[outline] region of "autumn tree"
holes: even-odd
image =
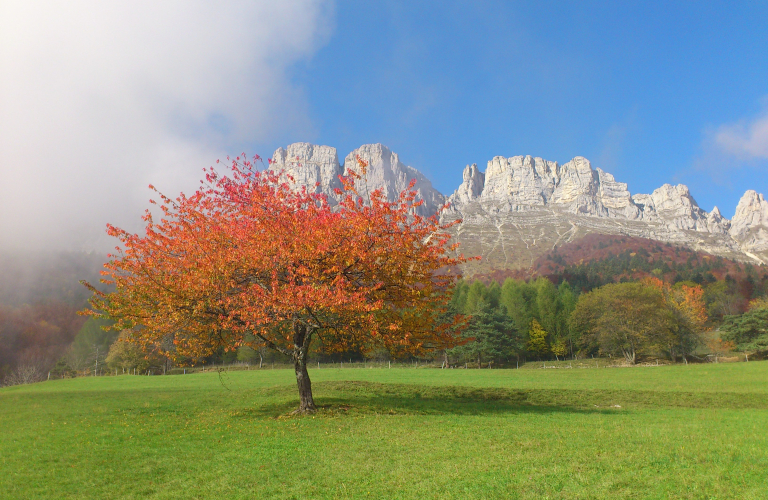
[[[713,336],[707,340],[707,346],[710,350],[715,356],[715,362],[718,362],[718,358],[723,355],[734,350],[736,347],[735,342],[731,341],[725,340],[718,336]]]
[[[147,370],[152,363],[153,359],[138,346],[132,342],[132,332],[124,329],[110,347],[107,355],[105,361],[110,368],[114,369],[119,368],[124,372],[133,370],[134,369],[141,373]]]
[[[670,358],[674,360],[678,354],[687,362],[687,357],[700,345],[704,342],[702,334],[708,319],[704,297],[704,290],[694,283],[678,283],[672,286],[656,278],[651,277],[646,279],[644,283],[661,291],[666,306],[672,317],[672,321],[669,328],[661,338],[665,337],[662,342],[666,345],[666,350],[670,353]]]
[[[670,328],[674,319],[666,304],[662,291],[645,283],[620,283],[607,285],[580,296],[572,317],[572,322],[588,337],[592,337],[604,353],[623,355],[629,364],[635,364],[638,353],[656,349],[664,335]]]
[[[549,346],[547,343],[547,333],[541,325],[535,318],[531,322],[529,330],[528,341],[525,348],[530,352],[542,356],[550,352]]]
[[[146,228],[143,236],[108,225],[108,233],[120,240],[122,246],[106,265],[104,283],[115,287],[110,294],[92,288],[91,314],[113,318],[115,330],[132,330],[131,340],[149,351],[171,337],[175,350],[163,354],[201,359],[221,348],[232,351],[244,345],[257,349],[262,344],[293,359],[300,399],[299,412],[315,411],[306,359],[314,339],[326,353],[356,349],[366,352],[381,346],[400,356],[456,346],[464,318],[442,319],[456,278],[449,270],[467,259],[455,256],[456,245],[449,244],[448,225],[440,224],[438,214],[428,218],[417,215],[414,209],[421,204],[412,184],[394,201],[388,201],[381,190],[373,191],[365,201],[354,186],[365,175],[366,163],[359,162],[359,172],[342,178],[344,189],[336,192],[341,202],[333,206],[312,187],[297,188],[291,180],[271,171],[260,171],[244,156],[233,159],[226,175],[209,168],[199,190],[190,196],[182,194],[173,200],[159,193],[160,221],[149,210],[145,214]]]

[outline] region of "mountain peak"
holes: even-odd
[[[623,234],[679,244],[727,257],[768,263],[768,203],[762,195],[752,190],[746,192],[739,203],[732,221],[724,219],[716,206],[710,214],[701,209],[685,184],[664,184],[649,194],[630,194],[626,183],[616,181],[613,175],[599,168],[594,168],[587,158],[576,156],[564,164],[528,155],[510,157],[496,156],[487,162],[485,172],[481,172],[476,163],[463,168],[461,184],[448,199],[451,203],[451,211],[446,217],[460,216],[464,221],[458,230],[466,253],[483,255],[485,263],[473,265],[510,268],[534,261],[536,251],[542,252],[587,234]],[[348,154],[341,165],[335,148],[304,143],[296,143],[274,151],[272,169],[288,172],[299,184],[314,185],[334,199],[333,188],[340,186],[338,176],[357,168],[357,157],[367,161],[366,190],[381,189],[389,200],[394,200],[415,178],[415,188],[425,203],[418,208],[419,215],[433,216],[447,200],[420,171],[401,162],[398,155],[380,143],[363,145]]]

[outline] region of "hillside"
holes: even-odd
[[[768,294],[768,268],[695,251],[688,248],[643,238],[596,234],[590,234],[578,240],[567,243],[537,258],[529,268],[510,270],[497,270],[473,276],[487,283],[494,281],[501,283],[508,278],[528,280],[543,276],[556,284],[566,281],[577,290],[585,291],[613,282],[638,280],[651,276],[659,278],[669,283],[688,281],[702,285],[713,293],[717,292],[730,296],[728,310],[720,313],[735,314],[743,312],[751,299]],[[722,284],[711,288],[716,283]]]

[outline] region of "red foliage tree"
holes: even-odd
[[[255,348],[264,345],[293,358],[300,399],[299,412],[315,411],[306,359],[313,339],[318,339],[325,351],[366,350],[382,346],[400,354],[447,348],[458,343],[458,331],[464,323],[462,316],[446,319],[445,310],[456,277],[448,271],[467,259],[455,256],[456,245],[449,245],[448,225],[441,225],[436,215],[427,219],[414,214],[418,202],[412,183],[393,203],[386,200],[380,189],[364,201],[354,188],[358,173],[342,179],[341,202],[333,207],[323,195],[293,185],[291,180],[271,171],[260,172],[243,156],[232,161],[229,175],[221,175],[211,167],[197,192],[172,199],[160,194],[163,219],[157,224],[149,211],[145,212],[146,229],[144,237],[108,225],[108,234],[119,238],[124,248],[105,265],[102,282],[116,286],[114,292],[105,294],[86,284],[94,293],[89,314],[107,316],[117,321],[113,329],[133,329],[132,340],[143,347],[171,356],[202,358],[223,347],[229,351],[245,344]],[[367,164],[359,162],[363,176]]]

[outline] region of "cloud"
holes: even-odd
[[[750,120],[745,120],[732,124],[720,125],[711,135],[711,142],[720,152],[731,155],[744,160],[768,159],[768,106],[762,114]]]
[[[321,0],[278,0],[219,2],[202,0],[109,2],[75,0],[66,2],[12,1],[0,2],[0,247],[94,248],[103,237],[106,221],[135,230],[150,194],[146,187],[151,182],[170,195],[194,188],[203,168],[225,153],[239,152],[244,145],[274,140],[287,133],[308,134],[313,130],[302,88],[291,80],[291,67],[309,58],[326,42],[332,30],[333,5]]]

